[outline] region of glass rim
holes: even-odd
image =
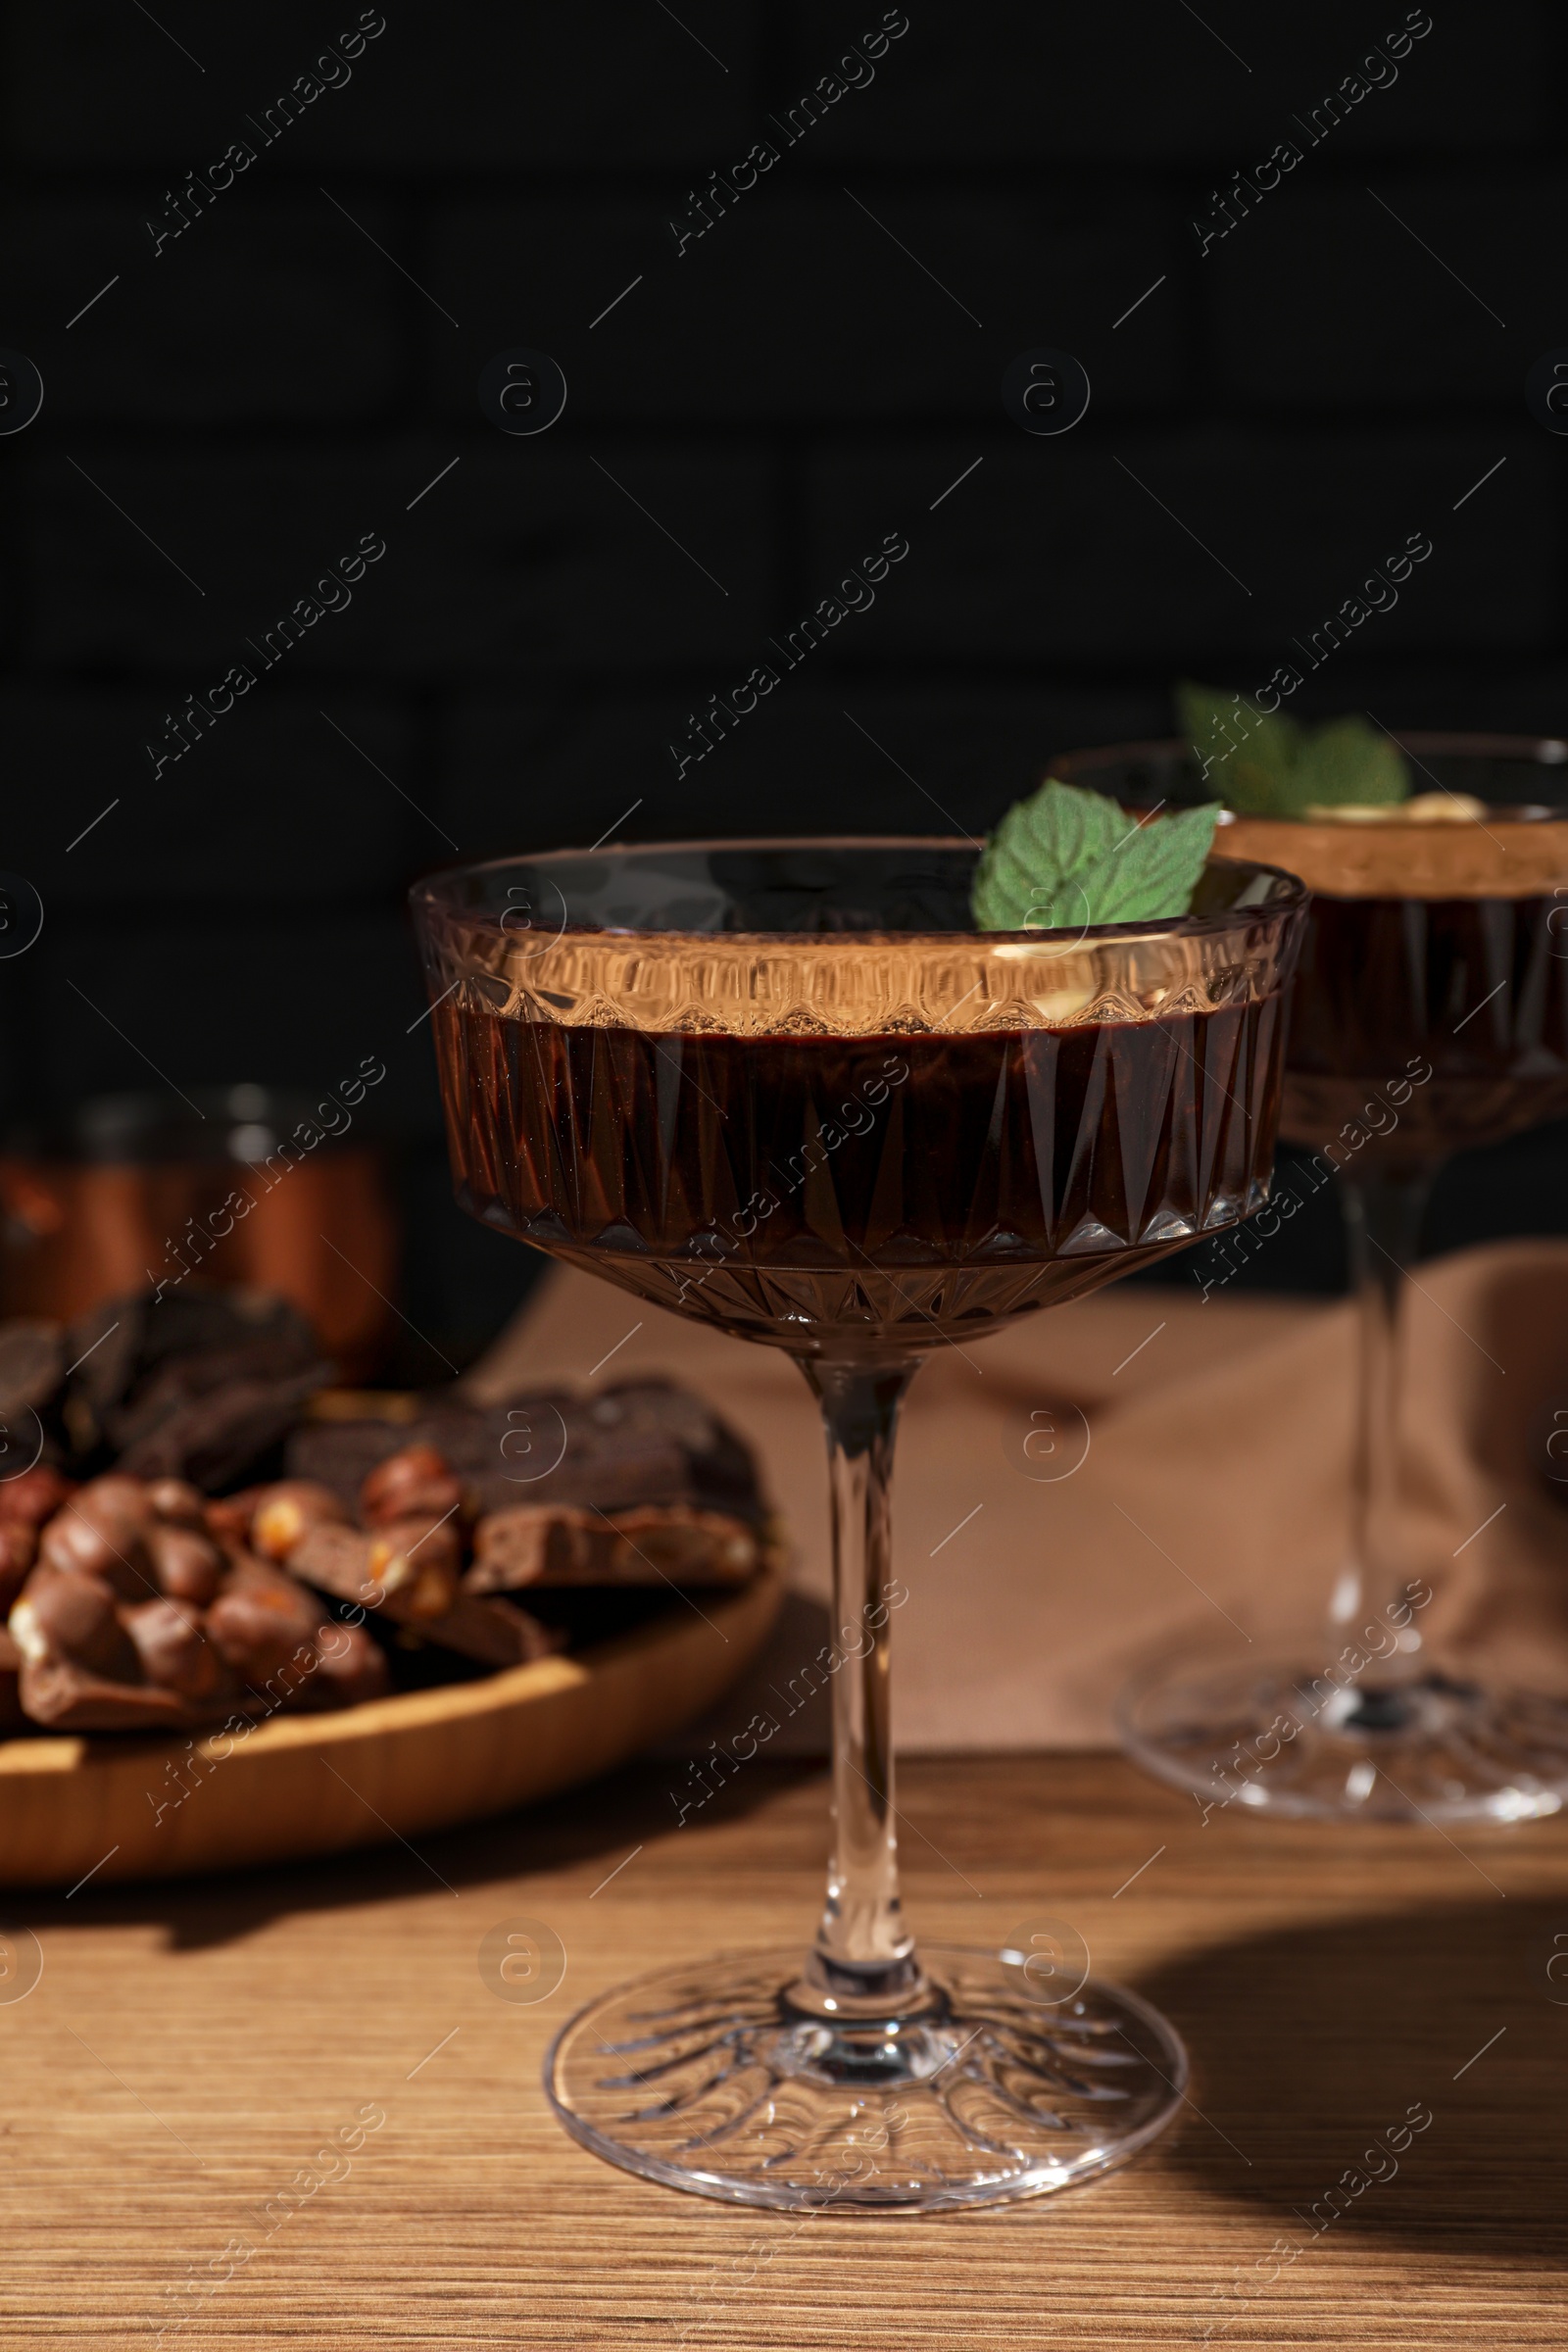
[[[1420,755],[1493,762],[1513,761],[1524,767],[1568,771],[1568,741],[1559,738],[1458,731],[1406,729],[1389,731],[1391,740],[1419,765]],[[1052,756],[1044,773],[1069,783],[1103,767],[1156,759],[1194,759],[1192,745],[1180,735],[1123,741]],[[1531,823],[1568,820],[1568,774],[1564,774],[1565,797],[1561,801],[1487,805],[1487,814],[1500,821]],[[1236,821],[1289,825],[1340,823],[1331,815],[1281,812],[1264,815],[1222,807],[1220,826]],[[1381,826],[1407,829],[1407,821],[1391,816],[1361,816],[1353,820],[1357,830],[1376,830]]]
[[[599,926],[564,924],[563,935],[678,940],[755,940],[775,945],[842,937],[845,941],[970,939],[1001,948],[1072,937],[1082,943],[1108,945],[1150,938],[1211,936],[1287,915],[1305,904],[1310,894],[1299,878],[1286,868],[1252,858],[1227,855],[1215,848],[1204,863],[1241,868],[1268,877],[1272,886],[1266,898],[1214,912],[1085,926],[1033,927],[1012,931],[870,930],[830,934],[778,930],[712,933],[657,926],[611,933]],[[983,845],[966,835],[845,835],[693,837],[508,855],[440,868],[416,880],[408,891],[411,908],[439,907],[483,923],[489,911],[463,906],[455,886],[513,867],[542,867],[674,854],[789,851],[904,851],[979,852]]]

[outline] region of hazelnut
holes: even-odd
[[[147,1531],[146,1544],[159,1592],[176,1601],[204,1607],[216,1597],[222,1580],[223,1562],[217,1546],[208,1537],[187,1526],[156,1525]]]
[[[189,1699],[207,1699],[226,1679],[220,1659],[193,1619],[167,1598],[159,1597],[121,1610],[121,1621],[135,1646],[146,1680]]]
[[[0,1521],[0,1610],[7,1609],[20,1592],[36,1559],[38,1544],[37,1531],[25,1521]]]
[[[43,1529],[39,1544],[39,1561],[62,1573],[101,1577],[120,1596],[133,1600],[147,1598],[156,1589],[149,1567],[144,1539],[146,1520],[123,1511],[119,1495],[102,1496],[95,1489],[134,1483],[104,1480],[83,1488]]]
[[[101,1518],[118,1518],[144,1522],[151,1514],[149,1491],[144,1481],[120,1473],[108,1473],[89,1482],[80,1489],[74,1499],[74,1507],[95,1523]]]
[[[207,1634],[224,1661],[250,1682],[260,1681],[291,1665],[299,1672],[301,1647],[314,1652],[314,1638],[322,1618],[319,1604],[288,1577],[254,1560],[238,1564],[228,1585],[207,1611]]]
[[[416,1517],[428,1521],[438,1520],[455,1511],[462,1499],[462,1486],[442,1454],[427,1444],[410,1446],[388,1457],[366,1477],[360,1491],[360,1514],[365,1525],[376,1527]]]
[[[249,1532],[250,1546],[258,1555],[276,1561],[285,1561],[309,1528],[322,1524],[345,1524],[350,1516],[338,1498],[328,1488],[307,1481],[290,1481],[264,1488],[258,1494]]]
[[[253,1515],[259,1497],[268,1491],[265,1487],[253,1486],[228,1496],[205,1499],[203,1510],[203,1526],[216,1541],[244,1544],[249,1543]]]
[[[421,1517],[403,1519],[378,1529],[372,1539],[367,1564],[386,1602],[399,1601],[399,1617],[429,1619],[447,1614],[457,1594],[462,1556],[460,1540],[454,1521],[427,1521]]]
[[[112,1679],[134,1682],[139,1678],[138,1654],[119,1620],[114,1592],[99,1578],[55,1571],[42,1565],[35,1569],[10,1614],[9,1629],[29,1665],[52,1664],[68,1660],[92,1673]]]
[[[197,1489],[187,1481],[172,1476],[152,1482],[147,1489],[147,1499],[154,1517],[167,1523],[199,1529],[205,1525],[205,1499]]]
[[[76,1485],[51,1466],[40,1463],[17,1477],[0,1484],[0,1519],[39,1527],[56,1513],[77,1491]]]

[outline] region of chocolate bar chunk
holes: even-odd
[[[734,1586],[745,1582],[759,1565],[760,1545],[757,1531],[735,1516],[678,1506],[646,1505],[609,1515],[563,1506],[523,1505],[482,1517],[475,1532],[475,1559],[464,1579],[464,1591],[481,1593],[536,1587],[670,1585]]]
[[[144,1653],[122,1619],[115,1591],[99,1577],[39,1564],[10,1613],[9,1630],[23,1657],[19,1686],[22,1705],[31,1721],[61,1731],[190,1728],[204,1719],[204,1709],[183,1696],[177,1689],[149,1681]],[[205,1714],[223,1713],[222,1705],[208,1704]],[[226,1688],[237,1697],[238,1686],[230,1681]]]
[[[365,1526],[377,1527],[421,1517],[427,1521],[444,1521],[462,1508],[463,1486],[443,1456],[427,1444],[401,1447],[370,1472],[363,1483],[359,1497],[360,1516]]]
[[[120,1599],[135,1601],[154,1596],[158,1590],[146,1540],[154,1519],[146,1489],[139,1481],[112,1475],[88,1483],[42,1528],[39,1545],[40,1562],[53,1570],[100,1578]]]
[[[76,1492],[74,1484],[43,1463],[0,1484],[0,1616],[9,1611],[37,1557],[41,1529]],[[4,1703],[0,1697],[0,1726],[4,1719]]]
[[[391,1684],[384,1654],[361,1630],[322,1622],[319,1607],[271,1609],[265,1593],[232,1588],[210,1612],[185,1612],[165,1599],[123,1604],[97,1579],[39,1568],[12,1612],[10,1624],[22,1659],[18,1696],[26,1719],[58,1731],[197,1729],[231,1716],[262,1720],[276,1711],[301,1712],[342,1707],[384,1694]],[[0,1706],[4,1699],[4,1668],[0,1662]]]
[[[222,1591],[204,1615],[205,1634],[222,1657],[249,1686],[265,1686],[292,1666],[296,1675],[305,1672],[323,1617],[318,1601],[290,1576],[241,1551],[230,1553],[230,1570]]]
[[[282,1571],[188,1523],[201,1501],[178,1484],[148,1487],[121,1475],[94,1481],[42,1530],[39,1558],[10,1612],[10,1629],[21,1657],[17,1692],[27,1718],[60,1730],[196,1728],[230,1714],[263,1718],[275,1710],[341,1706],[383,1693],[390,1686],[385,1657],[368,1636],[329,1621],[318,1597]],[[0,1658],[0,1729],[4,1723],[4,1661]]]
[[[239,1697],[239,1685],[196,1616],[163,1596],[122,1607],[118,1614],[124,1631],[130,1635],[147,1682],[207,1712]]]
[[[62,1325],[40,1319],[17,1318],[0,1322],[0,1438],[4,1438],[3,1469],[19,1472],[37,1445],[34,1419],[43,1432],[41,1463],[53,1464],[69,1458],[72,1445],[58,1413],[69,1356],[67,1335]]]
[[[422,1639],[489,1666],[524,1663],[561,1645],[533,1617],[504,1601],[469,1595],[460,1591],[460,1546],[450,1524],[413,1522],[369,1532],[322,1521],[310,1526],[287,1557],[291,1573],[337,1598],[364,1606],[416,1633]]]
[[[21,1590],[36,1559],[38,1539],[36,1531],[23,1522],[0,1521],[0,1611],[8,1611]]]
[[[308,1323],[290,1303],[275,1294],[211,1291],[195,1286],[159,1298],[150,1291],[107,1300],[72,1325],[66,1336],[66,1362],[80,1362],[73,1386],[105,1428],[163,1371],[179,1363],[188,1377],[208,1387],[238,1372],[270,1378],[304,1370],[319,1352]]]
[[[527,1663],[555,1653],[564,1646],[565,1635],[546,1627],[530,1613],[504,1597],[476,1597],[460,1592],[444,1616],[419,1624],[420,1638],[494,1669]]]
[[[49,1403],[63,1379],[68,1361],[65,1331],[60,1324],[39,1319],[16,1318],[0,1323],[0,1418],[27,1410],[38,1411]]]
[[[66,1385],[62,1413],[78,1460],[108,1445],[137,1476],[186,1476],[207,1490],[232,1483],[279,1442],[305,1398],[330,1377],[306,1322],[289,1303],[275,1296],[242,1292],[220,1295],[194,1288],[160,1298],[150,1294],[110,1300],[74,1325],[66,1336],[67,1360],[76,1365]]]
[[[293,1426],[306,1399],[328,1381],[329,1367],[319,1365],[285,1378],[234,1378],[199,1394],[160,1398],[159,1415],[121,1452],[121,1467],[144,1480],[179,1476],[208,1494],[235,1482],[270,1451]]]
[[[24,1523],[36,1530],[59,1511],[77,1491],[74,1483],[48,1464],[41,1464],[0,1484],[0,1520]]]
[[[299,1482],[281,1482],[249,1492],[250,1507],[246,1513],[243,1534],[248,1540],[248,1547],[262,1557],[284,1562],[309,1528],[320,1522],[346,1523],[348,1515],[332,1492],[319,1486]]]
[[[379,1610],[404,1625],[438,1618],[451,1606],[458,1590],[456,1547],[433,1537],[427,1524],[407,1530],[366,1531],[324,1519],[308,1525],[286,1556],[291,1573],[336,1598]]]
[[[184,1606],[206,1606],[214,1600],[222,1582],[223,1558],[218,1544],[196,1528],[155,1522],[147,1531],[144,1540],[160,1593]]]
[[[740,1438],[697,1396],[671,1383],[639,1380],[583,1399],[553,1391],[520,1397],[509,1405],[474,1409],[450,1396],[432,1399],[413,1423],[357,1422],[307,1424],[290,1439],[285,1456],[288,1476],[326,1484],[352,1508],[368,1475],[390,1456],[419,1445],[434,1447],[458,1477],[470,1517],[526,1504],[561,1504],[612,1512],[648,1503],[722,1511],[760,1527],[769,1515],[752,1456]]]

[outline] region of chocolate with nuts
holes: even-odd
[[[282,1302],[191,1293],[113,1303],[57,1343],[52,1330],[20,1332],[1,1369],[47,1388],[45,1460],[0,1489],[0,1736],[29,1723],[66,1731],[196,1730],[224,1719],[354,1704],[401,1684],[540,1659],[566,1643],[514,1597],[536,1589],[542,1613],[594,1638],[647,1607],[658,1587],[735,1588],[756,1572],[769,1515],[747,1448],[701,1400],[665,1382],[631,1382],[581,1399],[563,1393],[481,1410],[442,1396],[411,1422],[319,1423],[294,1432],[285,1480],[214,1494],[277,1458],[276,1441],[325,1375],[307,1330]],[[51,1463],[95,1468],[118,1449],[115,1467],[79,1486]]]
[[[465,1592],[483,1593],[535,1586],[543,1589],[592,1585],[635,1586],[662,1583],[711,1587],[743,1584],[758,1568],[760,1547],[756,1530],[730,1515],[682,1507],[643,1506],[612,1515],[569,1508],[525,1505],[481,1517],[475,1532],[475,1558],[463,1582]]]
[[[459,1590],[460,1545],[449,1526],[415,1521],[377,1531],[362,1531],[322,1520],[308,1529],[288,1558],[289,1571],[334,1597],[368,1608],[431,1642],[485,1665],[499,1666],[527,1662],[558,1647],[560,1642],[531,1617],[507,1602],[465,1594]]]
[[[753,1458],[743,1442],[702,1399],[668,1382],[642,1380],[612,1386],[587,1398],[557,1392],[520,1396],[509,1404],[481,1408],[455,1401],[434,1402],[414,1423],[400,1427],[372,1420],[305,1424],[289,1439],[285,1458],[290,1475],[325,1483],[348,1504],[357,1504],[365,1479],[391,1458],[429,1447],[443,1459],[460,1485],[470,1517],[527,1502],[615,1511],[646,1505],[680,1505],[727,1512],[760,1526],[768,1516]]]
[[[10,1611],[10,1635],[21,1657],[17,1691],[26,1718],[60,1730],[196,1728],[230,1713],[262,1717],[278,1707],[348,1705],[385,1691],[389,1681],[384,1655],[366,1634],[328,1621],[319,1601],[285,1572],[206,1532],[202,1497],[180,1481],[141,1482],[114,1475],[89,1484],[45,1525],[35,1564]],[[0,1659],[0,1721],[5,1707],[4,1661]],[[20,1521],[8,1532],[31,1537]]]
[[[444,1520],[460,1509],[464,1490],[443,1455],[431,1446],[422,1444],[402,1447],[367,1475],[361,1486],[359,1499],[360,1517],[365,1525],[374,1527],[412,1519]]]

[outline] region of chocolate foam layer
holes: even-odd
[[[1317,896],[1418,900],[1490,899],[1511,900],[1548,896],[1568,883],[1568,815],[1527,815],[1521,811],[1489,809],[1483,818],[1415,824],[1392,812],[1382,821],[1296,820],[1228,814],[1216,837],[1216,847],[1228,856],[1269,863],[1294,873]]]

